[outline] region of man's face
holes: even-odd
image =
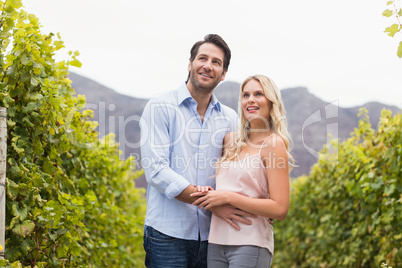
[[[210,43],[205,43],[199,47],[198,53],[192,62],[189,63],[188,68],[190,75],[188,86],[190,89],[200,91],[207,93],[212,92],[219,82],[224,80],[225,76],[223,69],[224,53],[222,49]]]

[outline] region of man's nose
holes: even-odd
[[[208,70],[211,70],[213,68],[211,67],[212,65],[211,61],[206,61],[203,67]]]

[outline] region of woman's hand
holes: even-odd
[[[191,194],[192,197],[199,197],[196,201],[191,204],[198,206],[199,208],[204,207],[205,209],[209,209],[213,207],[222,205],[227,204],[229,204],[229,197],[231,193],[232,192],[222,191],[218,191],[211,190],[207,191],[201,192]]]
[[[205,193],[209,191],[213,191],[214,189],[210,186],[197,186],[193,185],[196,187],[197,191],[201,193]],[[199,196],[197,195],[193,195],[193,197],[195,196]],[[201,196],[203,195],[198,195]]]

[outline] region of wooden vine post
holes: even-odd
[[[4,259],[5,253],[5,213],[6,211],[5,207],[6,203],[6,166],[7,144],[7,126],[6,122],[7,112],[6,108],[0,107],[0,249],[1,247],[0,254],[0,259]]]

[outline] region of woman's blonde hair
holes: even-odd
[[[245,117],[241,107],[242,95],[245,85],[252,80],[259,82],[263,90],[265,96],[269,101],[271,106],[270,109],[270,114],[266,121],[266,128],[270,130],[282,139],[286,147],[288,158],[292,165],[294,161],[290,153],[293,143],[287,128],[286,112],[282,100],[280,92],[273,80],[264,75],[254,75],[249,77],[242,83],[239,98],[239,106],[240,122],[236,138],[235,136],[234,142],[230,144],[226,144],[223,155],[218,162],[218,164],[227,160],[231,160],[240,154],[241,149],[246,145],[249,137],[250,129],[250,122]]]

